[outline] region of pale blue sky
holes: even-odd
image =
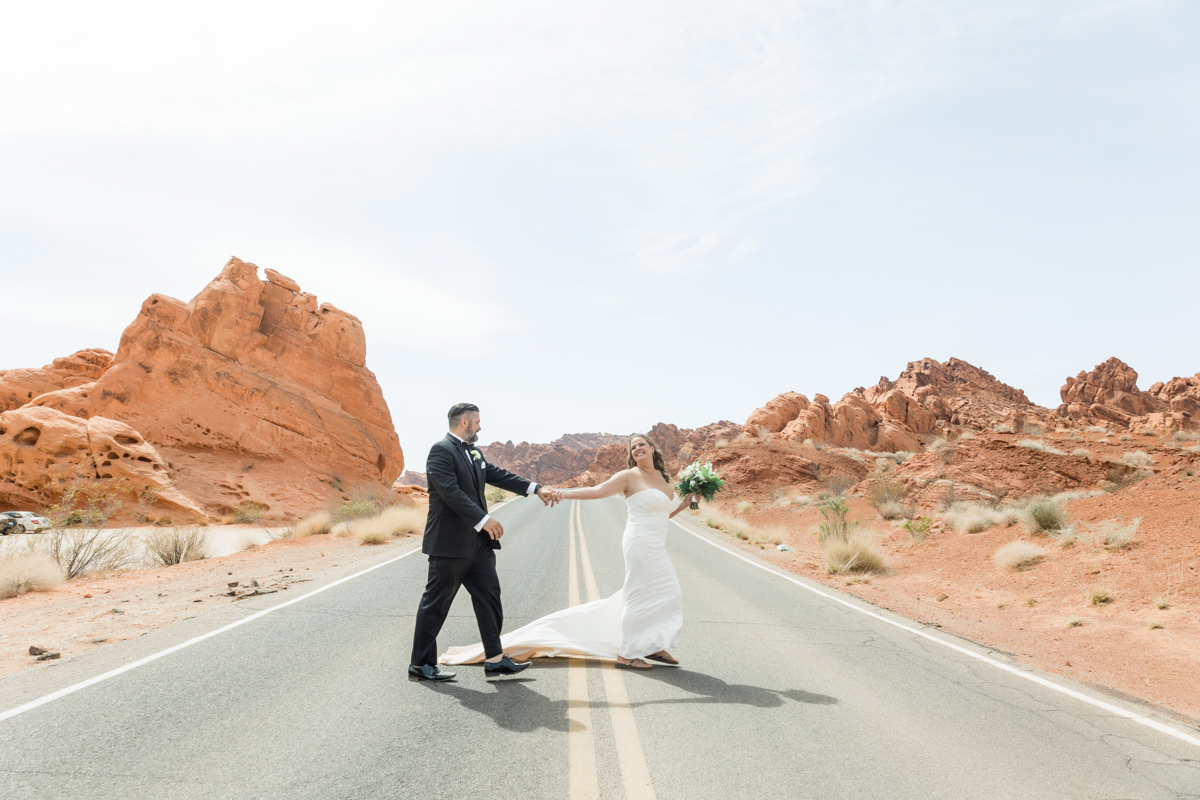
[[[468,399],[484,407],[482,440],[548,441],[568,431],[629,432],[664,420],[691,427],[724,418],[738,420],[782,390],[837,396],[924,357],[963,357],[1052,406],[1064,377],[1117,354],[1140,372],[1142,385],[1200,371],[1196,308],[1200,279],[1200,6],[1185,2],[614,3],[583,9],[556,3],[330,4],[31,4],[8,12],[0,36],[0,288],[6,301],[0,368],[40,365],[84,346],[116,347],[120,333],[152,291],[190,299],[232,254],[292,276],[308,291],[364,319],[369,365],[380,378],[412,467],[419,469],[451,403]]]

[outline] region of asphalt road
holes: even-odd
[[[0,798],[288,798],[718,798],[1137,798],[1200,797],[1200,747],[1006,671],[969,653],[1038,675],[1005,657],[846,598],[847,606],[734,556],[707,534],[672,528],[669,550],[685,591],[683,666],[630,674],[580,660],[542,660],[522,675],[488,682],[479,667],[460,667],[457,682],[433,686],[406,680],[413,616],[424,579],[425,559],[394,547],[378,555],[376,569],[126,671],[0,721]],[[621,586],[622,499],[544,507],[530,499],[514,500],[496,513],[507,527],[500,567],[509,630],[575,600],[608,595]],[[63,663],[0,680],[0,714],[280,604],[274,595],[241,603]],[[439,643],[442,648],[479,639],[466,592],[459,597]],[[1200,734],[1156,713],[1051,677],[1056,685],[1079,691],[1194,738]]]

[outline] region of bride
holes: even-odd
[[[560,490],[563,499],[599,499],[622,493],[626,498],[628,517],[622,540],[626,574],[622,588],[610,597],[556,612],[500,637],[505,653],[514,658],[583,655],[615,660],[619,669],[650,669],[650,661],[673,665],[680,663],[666,649],[677,646],[683,620],[681,586],[665,550],[668,520],[690,505],[692,495],[679,501],[671,486],[661,453],[648,435],[637,434],[628,441],[627,468],[595,487]],[[485,659],[481,644],[451,649],[440,660],[447,664],[474,663]]]

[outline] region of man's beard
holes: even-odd
[[[478,432],[471,434],[464,439],[465,442],[469,444],[474,444],[478,439]]]

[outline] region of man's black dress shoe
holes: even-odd
[[[529,667],[531,662],[515,662],[506,654],[497,662],[485,662],[485,671],[486,675],[505,675],[518,673]]]
[[[456,673],[440,669],[435,665],[410,665],[408,672],[409,679],[419,681],[433,681],[438,682],[451,680],[455,678]]]

